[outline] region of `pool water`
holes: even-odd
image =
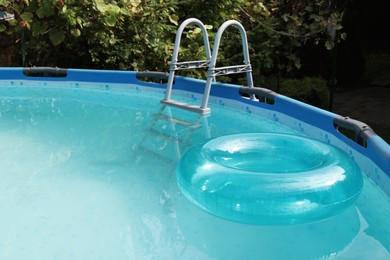
[[[211,117],[199,118],[192,113],[168,107],[162,110],[159,102],[162,97],[161,93],[141,91],[137,86],[101,85],[70,83],[66,85],[57,83],[47,87],[46,83],[2,82],[0,89],[0,259],[287,259],[349,258],[354,259],[390,259],[390,199],[368,179],[364,178],[363,191],[354,205],[336,216],[314,223],[275,226],[242,224],[218,218],[203,211],[187,200],[177,188],[175,170],[179,158],[188,147],[208,138],[237,133],[254,132],[264,132],[300,134],[280,124],[252,114],[231,109],[222,105],[213,105]],[[173,114],[178,120],[165,120]],[[188,122],[194,123],[188,128]]]

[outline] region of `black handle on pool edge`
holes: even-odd
[[[23,73],[25,76],[32,77],[66,77],[67,75],[67,69],[52,67],[29,67],[27,68],[23,68]]]
[[[261,102],[268,104],[274,104],[275,100],[275,96],[279,95],[275,92],[269,89],[257,87],[240,87],[239,90],[240,95],[244,95],[243,94],[250,96],[251,95],[255,95],[259,100]]]
[[[168,80],[169,74],[165,72],[151,71],[143,71],[141,72],[137,72],[136,74],[136,78],[141,81],[153,81],[151,82],[162,84],[167,82]]]
[[[334,118],[333,123],[336,130],[347,137],[351,139],[360,145],[364,147],[368,147],[367,146],[366,140],[370,137],[376,135],[374,131],[366,124],[360,121],[347,117],[343,117],[339,116]]]

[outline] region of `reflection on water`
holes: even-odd
[[[205,212],[188,202],[184,196],[179,195],[177,198],[177,219],[180,230],[182,232],[187,244],[197,248],[210,256],[233,259],[243,258],[248,259],[321,259],[321,258],[334,255],[346,249],[357,235],[360,229],[360,222],[356,207],[351,207],[344,212],[334,217],[313,223],[298,225],[272,226],[246,225],[223,220]]]

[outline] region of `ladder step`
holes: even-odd
[[[197,61],[194,61],[178,62],[174,64],[175,70],[189,69],[202,68],[206,68],[209,66],[210,60],[201,60]]]
[[[193,112],[199,113],[202,114],[206,114],[210,113],[210,108],[203,108],[199,106],[191,104],[181,102],[173,100],[161,100],[160,102],[164,104],[187,110]]]
[[[194,124],[190,122],[176,118],[163,114],[156,114],[155,117],[170,121],[171,122],[175,124],[183,126],[189,128],[198,128],[202,125],[198,124]]]
[[[212,70],[211,76],[216,76],[241,73],[251,72],[252,70],[251,65],[249,64],[245,64],[243,65],[230,66],[222,67],[216,67],[212,69],[213,68],[209,69]]]
[[[153,144],[157,144],[160,142],[166,142],[167,144],[180,146],[184,146],[188,145],[189,141],[190,141],[188,137],[191,137],[191,135],[186,134],[181,131],[176,133],[170,134],[160,131],[156,129],[149,129],[148,132],[150,132],[154,138],[150,138],[150,140],[149,141],[155,143]]]
[[[172,141],[173,139],[177,139],[177,141],[179,141],[180,143],[180,141],[176,135],[175,137],[175,133],[171,134],[166,133],[162,131],[160,131],[156,129],[152,128],[152,129],[147,130],[154,135],[153,136],[159,137],[165,140]]]

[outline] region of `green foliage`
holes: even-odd
[[[330,90],[326,83],[326,81],[321,78],[317,77],[305,77],[302,79],[286,79],[282,80],[279,89],[279,93],[318,107],[326,109],[329,107]]]
[[[251,45],[251,51],[252,55],[260,60],[260,67],[263,73],[271,72],[277,70],[279,75],[290,75],[301,68],[301,61],[298,52],[306,43],[322,44],[328,50],[333,48],[337,42],[345,38],[345,34],[339,33],[342,29],[341,21],[345,5],[349,0],[338,1],[337,7],[335,1],[311,0],[293,1],[268,0],[270,1],[246,1],[245,5],[239,8],[249,33],[248,39],[252,43],[257,43]]]
[[[152,0],[146,1],[132,0],[107,1],[103,0],[83,1],[73,0],[58,0],[42,1],[36,0],[14,1],[7,1],[1,0],[0,8],[15,14],[16,20],[8,21],[12,29],[12,35],[20,36],[22,31],[26,40],[24,46],[28,61],[26,65],[76,67],[92,67],[110,69],[136,69],[143,70],[150,69],[165,70],[171,53],[172,41],[168,38],[173,38],[177,25],[178,18],[175,14],[176,1],[170,0]],[[5,31],[7,27],[2,24],[0,30]],[[21,38],[16,41],[21,44]]]
[[[217,28],[225,21],[229,19],[239,20],[247,30],[254,76],[256,82],[262,82],[264,75],[275,74],[282,76],[290,75],[301,67],[298,50],[309,41],[320,44],[329,49],[346,36],[338,32],[342,31],[341,21],[343,8],[336,8],[334,1],[313,0],[295,1],[271,0],[267,1],[233,0],[226,1],[212,0],[207,1],[191,0],[176,1],[172,0],[34,0],[13,1],[0,0],[0,9],[15,15],[15,20],[0,23],[0,32],[19,44],[19,53],[27,53],[27,66],[91,67],[108,69],[165,70],[169,67],[175,33],[180,22],[190,17],[196,17],[208,25],[210,38],[213,39]],[[243,58],[239,35],[235,29],[228,28],[222,41],[218,63],[222,65],[242,64]],[[203,39],[197,28],[191,28],[185,32],[180,59],[187,60],[204,59]],[[205,78],[205,71],[189,72],[194,76]],[[343,3],[349,0],[338,1],[338,7]],[[241,82],[234,75],[232,81]]]
[[[348,0],[338,1],[337,7],[334,1],[313,0],[297,1],[282,1],[278,0],[260,1],[247,1],[243,0],[231,1],[202,1],[186,0],[179,3],[179,17],[196,17],[200,19],[206,24],[213,26],[214,30],[210,32],[210,39],[214,38],[215,30],[225,21],[229,19],[235,19],[241,22],[247,30],[254,79],[258,87],[271,75],[276,75],[280,78],[293,76],[301,67],[300,50],[308,43],[320,45],[325,49],[330,49],[346,37],[342,32],[341,22],[345,4]],[[224,34],[218,58],[220,65],[242,64],[243,58],[240,37],[236,30],[229,28]],[[204,52],[193,50],[193,47],[202,49],[202,40],[199,38],[190,42],[188,49],[183,50],[183,58],[190,59],[198,56]],[[245,76],[233,75],[230,79],[236,83],[245,84]],[[229,81],[225,77],[223,81]]]

